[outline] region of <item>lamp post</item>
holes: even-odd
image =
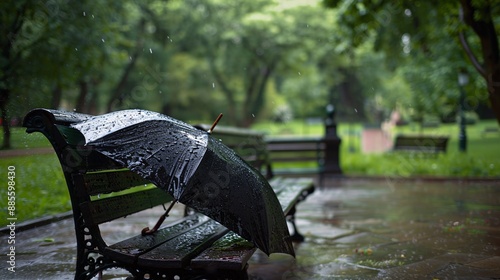
[[[325,154],[323,171],[325,174],[336,175],[342,174],[339,162],[339,151],[341,140],[337,134],[337,125],[335,119],[335,108],[331,103],[326,106],[327,116],[325,122],[325,136],[324,140],[325,146]]]
[[[460,70],[458,77],[458,82],[460,90],[459,107],[460,118],[459,121],[459,152],[466,152],[467,148],[466,122],[465,117],[465,91],[464,87],[468,84],[469,80],[468,73],[464,70]]]

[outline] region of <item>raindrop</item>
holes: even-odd
[[[255,114],[252,114],[252,117],[255,118]]]
[[[153,49],[149,48],[150,53],[152,54],[152,50]]]
[[[105,43],[105,42],[104,38],[101,38],[102,42]]]
[[[356,108],[354,108],[354,111],[357,113],[358,112]]]
[[[86,12],[83,12],[83,16],[85,17],[86,16]]]
[[[78,51],[78,48],[75,48],[75,51]]]
[[[301,72],[298,72],[298,75],[301,75]]]
[[[215,83],[212,83],[212,87],[215,88]]]

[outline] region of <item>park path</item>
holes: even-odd
[[[5,158],[21,156],[25,156],[39,154],[47,154],[54,153],[54,151],[52,147],[44,147],[40,148],[19,149],[0,150],[0,158]]]

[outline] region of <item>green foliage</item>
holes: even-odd
[[[248,1],[208,0],[168,1],[153,0],[138,2],[129,0],[118,3],[100,0],[74,3],[59,0],[44,2],[25,0],[2,4],[2,32],[1,47],[7,47],[11,41],[13,54],[1,58],[0,85],[10,90],[8,114],[20,117],[33,107],[57,107],[96,114],[127,108],[143,108],[162,112],[181,119],[209,122],[221,112],[225,114],[224,122],[228,125],[247,126],[256,121],[266,121],[284,115],[300,118],[321,117],[328,102],[336,104],[338,120],[381,122],[395,109],[408,119],[420,120],[429,116],[453,120],[457,108],[458,90],[456,79],[456,69],[466,67],[467,63],[453,36],[463,27],[457,20],[457,5],[451,1],[431,3],[372,1],[325,1],[336,9],[325,9],[319,1],[274,1],[270,0]],[[471,75],[471,83],[466,87],[468,111],[472,111],[488,101],[484,82]],[[19,34],[8,28],[17,12],[22,14]],[[478,41],[470,37],[471,46],[477,51]]]
[[[385,53],[385,65],[396,73],[400,84],[405,83],[402,101],[395,104],[394,99],[395,93],[391,93],[389,88],[382,87],[380,92],[373,95],[365,95],[371,98],[370,103],[373,110],[373,104],[383,104],[385,110],[397,109],[405,115],[417,121],[422,121],[425,115],[433,115],[443,119],[452,117],[456,111],[458,100],[457,76],[459,69],[466,69],[471,75],[472,84],[468,86],[466,90],[468,99],[472,100],[468,110],[475,110],[480,103],[484,104],[488,102],[485,84],[465,57],[463,50],[458,41],[458,31],[465,27],[459,22],[459,11],[460,3],[455,1],[423,2],[402,1],[398,2],[382,1],[330,1],[324,0],[323,4],[327,7],[338,9],[338,30],[349,40],[346,44],[357,49],[366,44],[367,38],[373,38],[371,45],[374,51]],[[488,1],[484,2],[473,1],[478,10],[487,11],[499,9],[495,6],[491,8]],[[468,36],[473,51],[477,54],[481,53],[477,38]],[[375,75],[371,76],[389,79],[387,75]]]

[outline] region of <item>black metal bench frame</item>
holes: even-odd
[[[145,187],[148,182],[128,170],[124,169],[108,158],[84,146],[83,136],[68,125],[83,121],[93,116],[78,113],[46,109],[35,109],[27,114],[23,123],[28,133],[37,132],[43,133],[51,143],[60,161],[71,199],[77,245],[77,255],[75,279],[90,279],[109,268],[121,268],[127,270],[137,279],[182,279],[203,276],[203,277],[245,279],[248,260],[256,250],[253,245],[220,226],[214,225],[212,220],[195,213],[162,228],[155,235],[145,236],[140,235],[111,245],[106,244],[100,230],[99,225],[171,201],[171,197],[165,192],[153,186]],[[299,241],[304,239],[296,230],[294,220],[296,205],[315,190],[311,179],[301,178],[274,178],[269,180],[283,207],[284,214],[294,225],[294,237]],[[222,139],[229,139],[233,136],[245,158],[251,161],[257,169],[265,171],[268,177],[272,176],[263,138],[257,134],[241,132],[228,134]],[[201,229],[202,234],[192,234],[193,227]],[[187,245],[178,249],[180,242]]]

